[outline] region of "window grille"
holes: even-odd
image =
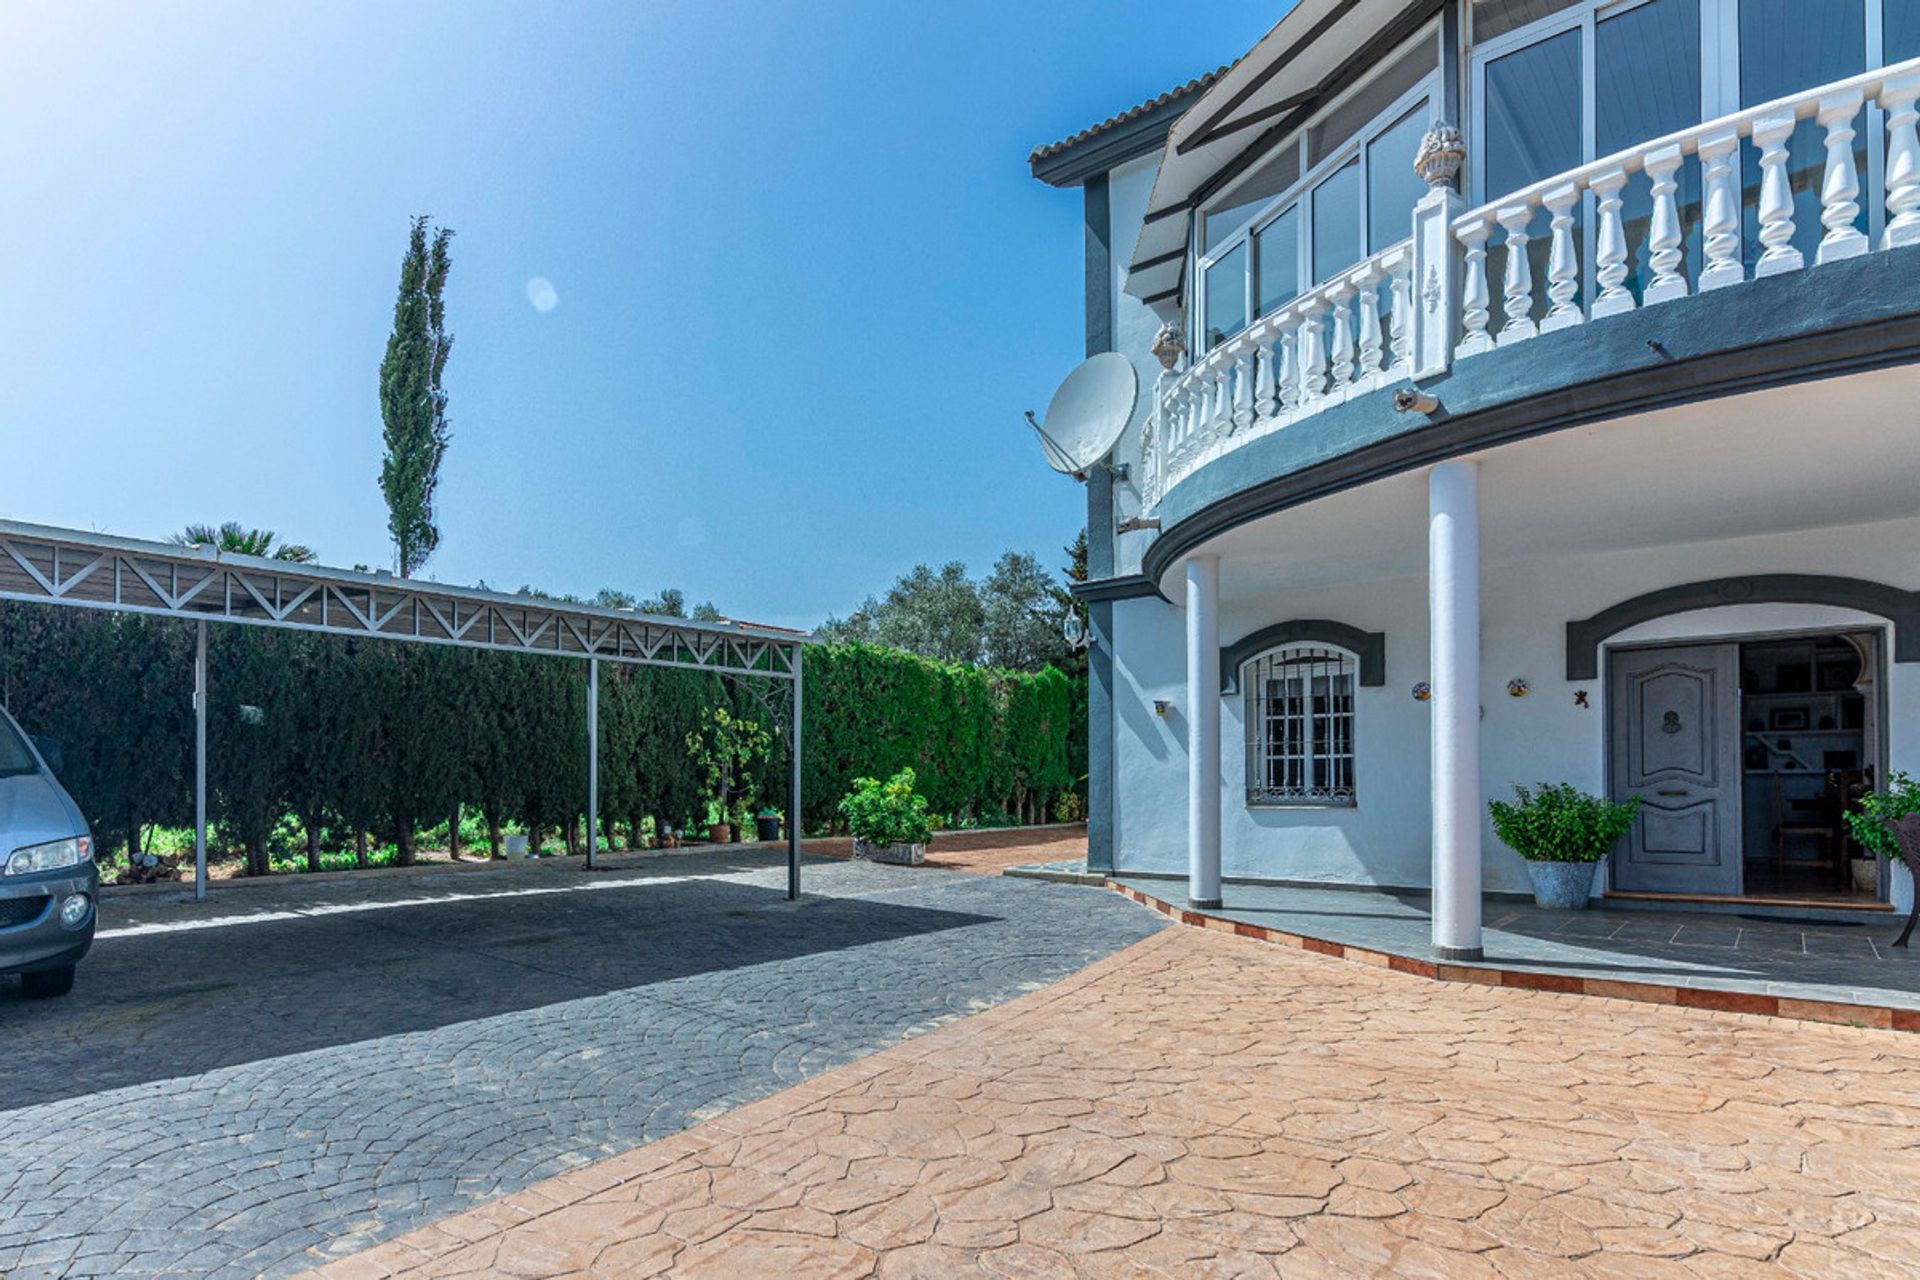
[[[1350,806],[1355,803],[1354,750],[1354,706],[1357,659],[1341,651],[1318,647],[1292,647],[1266,654],[1248,663],[1242,685],[1246,702],[1247,748],[1247,800],[1249,804],[1304,804]]]

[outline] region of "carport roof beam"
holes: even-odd
[[[204,546],[183,546],[0,520],[0,599],[113,610],[313,632],[679,668],[794,680],[800,648],[810,638],[797,633],[730,622],[701,622],[352,571],[226,553]]]

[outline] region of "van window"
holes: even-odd
[[[36,773],[38,769],[37,761],[17,730],[4,718],[0,718],[0,778],[19,776]]]

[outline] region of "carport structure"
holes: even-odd
[[[788,899],[799,897],[803,652],[807,636],[732,622],[700,622],[394,577],[227,553],[205,546],[183,546],[0,520],[0,600],[139,613],[195,621],[195,898],[206,897],[208,622],[581,659],[587,663],[587,868],[594,867],[599,824],[598,672],[602,661],[703,671],[752,682],[764,706],[777,717],[777,688],[786,685],[789,782],[787,831]]]

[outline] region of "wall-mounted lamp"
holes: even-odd
[[[1439,411],[1440,405],[1436,397],[1415,387],[1405,387],[1395,391],[1393,398],[1394,407],[1399,413],[1416,412],[1431,416]]]
[[[1154,710],[1156,715],[1163,717],[1169,714],[1173,705],[1169,700],[1155,699],[1153,703]]]
[[[1530,684],[1523,678],[1513,678],[1507,684],[1506,689],[1509,696],[1517,699],[1526,697],[1530,690]]]
[[[1429,682],[1421,681],[1412,686],[1411,695],[1415,701],[1423,703],[1431,700],[1432,692]]]
[[[1091,638],[1077,607],[1070,605],[1065,614],[1062,624],[1063,638],[1072,650],[1085,649],[1090,643]]]

